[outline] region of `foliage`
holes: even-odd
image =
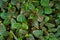
[[[60,40],[60,0],[0,0],[0,40]]]

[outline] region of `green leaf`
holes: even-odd
[[[51,14],[52,13],[52,9],[49,7],[45,7],[44,10],[45,14]]]
[[[24,40],[22,38],[18,38],[18,40]]]
[[[17,1],[15,0],[11,0],[11,3],[12,5],[16,5]]]
[[[8,19],[6,19],[2,22],[6,25],[8,25],[10,22],[10,20]]]
[[[49,6],[49,0],[41,0],[41,2],[40,2],[42,6],[45,6],[43,7]]]
[[[55,28],[51,28],[47,30],[49,31],[47,32],[56,32],[58,30]]]
[[[1,13],[1,18],[4,19],[8,18],[7,17],[7,14],[4,12]]]
[[[32,25],[35,27],[38,27],[39,26],[38,21],[33,21]]]
[[[51,23],[46,23],[45,26],[49,27],[47,28],[51,28],[55,27],[55,25]]]
[[[49,6],[52,7],[54,6],[54,2],[52,1],[50,1]]]
[[[3,26],[2,22],[0,25],[0,35],[5,36],[7,35],[6,29],[4,24]]]
[[[13,32],[14,31],[10,31],[10,32],[14,38],[16,40],[17,40],[17,38]]]
[[[22,26],[21,25],[20,23],[14,23],[12,24],[11,25],[11,29],[18,29]]]
[[[11,22],[11,29],[17,29],[21,27],[21,24],[16,22],[12,17]]]
[[[3,6],[3,2],[4,1],[0,0],[0,8],[4,7]]]
[[[54,34],[50,33],[49,36],[49,40],[58,40],[56,36]]]
[[[60,29],[60,25],[58,25],[57,29]]]
[[[56,19],[55,22],[58,26],[60,23],[60,19]]]
[[[49,38],[49,40],[57,40],[59,39],[52,37],[54,38]]]
[[[26,19],[24,15],[21,14],[17,16],[17,21],[20,22],[26,22]]]
[[[32,34],[29,34],[27,38],[26,36],[26,40],[35,40]]]
[[[39,40],[45,40],[44,37],[45,36],[40,36]]]
[[[56,3],[55,5],[56,9],[59,9],[60,11],[60,3]]]
[[[35,9],[37,11],[35,11],[39,16],[42,15],[43,15],[43,9],[44,8],[40,7]]]
[[[8,5],[8,9],[9,11],[12,7],[11,3],[9,3]]]
[[[47,22],[49,21],[49,17],[47,16],[46,15],[44,21]]]
[[[58,32],[54,34],[58,37],[60,36],[60,32],[58,30]]]
[[[12,18],[11,20],[11,24],[17,23],[16,22],[16,20]]]
[[[27,35],[28,33],[26,30],[20,29],[16,31],[16,34],[17,36],[22,38],[25,37],[26,33]]]
[[[60,18],[60,11],[57,16]]]
[[[29,8],[30,10],[34,10],[34,8],[35,8],[33,4],[29,3]]]
[[[26,23],[22,23],[22,28],[24,29],[28,29],[28,25]]]
[[[9,0],[4,0],[2,1],[7,2]]]
[[[41,30],[34,30],[33,33],[35,37],[39,38],[41,38],[39,37],[43,35],[43,31]]]
[[[0,40],[4,40],[4,38],[1,34],[0,36]]]
[[[28,19],[33,19],[34,18],[33,14],[30,14]]]

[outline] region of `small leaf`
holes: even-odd
[[[11,3],[9,3],[8,5],[8,9],[9,11],[12,7]]]
[[[8,19],[6,19],[2,22],[6,25],[8,25],[10,22],[10,20]]]
[[[49,6],[49,0],[41,0],[41,2],[40,2],[42,6],[45,6],[43,7]]]
[[[32,26],[37,27],[35,28],[39,29],[39,26],[38,21],[33,21]]]
[[[1,22],[0,27],[0,35],[6,36],[7,34],[6,30],[5,25],[4,26]]]
[[[43,35],[43,31],[41,30],[34,30],[33,32],[34,36],[38,38]]]
[[[28,29],[28,25],[26,23],[22,23],[22,28],[24,29]]]
[[[16,22],[16,20],[12,18],[11,20],[11,24],[17,23]]]
[[[58,26],[60,23],[60,19],[56,19],[55,22]]]
[[[60,3],[56,3],[55,5],[56,9],[59,9],[60,11]]]
[[[27,38],[26,36],[26,40],[35,40],[32,34],[29,34]]]
[[[49,27],[47,28],[51,28],[55,27],[55,25],[51,23],[46,23],[45,26]]]
[[[0,7],[3,7],[3,2],[4,1],[0,0]]]
[[[1,18],[4,19],[8,18],[7,17],[7,14],[4,12],[1,13]]]
[[[28,19],[33,19],[34,18],[33,14],[30,14]]]
[[[25,30],[19,29],[21,30],[17,30],[16,33],[17,36],[22,38],[25,37],[26,33],[27,34],[29,33]]]
[[[16,0],[11,0],[11,4],[13,5],[16,5]]]
[[[49,21],[49,17],[47,16],[46,15],[44,21],[47,22]]]
[[[56,32],[58,30],[55,28],[51,28],[47,30],[49,31],[47,32]]]
[[[33,4],[29,3],[29,9],[32,10],[35,8]]]
[[[45,14],[51,14],[52,13],[52,9],[49,7],[45,7],[44,10]]]
[[[25,16],[21,14],[17,16],[17,21],[20,22],[25,22],[26,20]]]
[[[43,15],[43,9],[44,8],[40,7],[35,9],[37,11],[35,11],[39,16]]]
[[[7,2],[9,0],[4,0],[2,1]]]
[[[1,34],[0,36],[0,40],[4,40],[4,38]]]
[[[11,29],[17,29],[21,27],[21,24],[19,23],[14,23],[11,25]]]
[[[54,4],[54,2],[52,1],[50,1],[49,5],[51,8]]]

